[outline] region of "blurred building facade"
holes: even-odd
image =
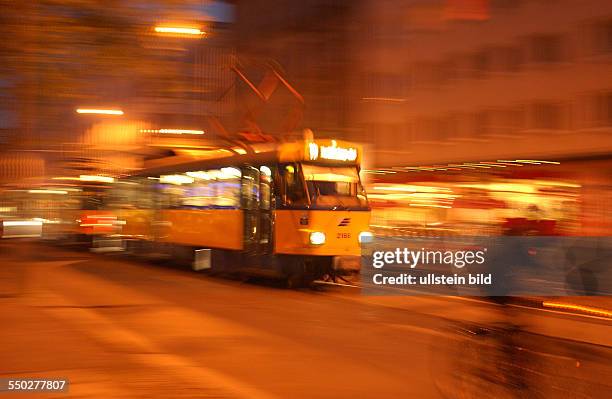
[[[126,103],[130,113],[119,121],[107,121],[90,126],[82,136],[82,148],[87,149],[82,156],[95,162],[97,173],[113,175],[125,173],[141,168],[145,159],[172,155],[172,147],[203,149],[218,146],[216,126],[210,121],[214,118],[224,125],[230,124],[235,118],[235,74],[230,70],[235,56],[232,23],[209,21],[197,21],[190,24],[202,26],[206,33],[203,38],[167,37],[153,34],[143,38],[143,44],[149,52],[150,60],[168,63],[172,69],[168,79],[154,77]],[[196,135],[169,134],[161,132],[166,130],[185,130],[202,132]]]
[[[202,37],[193,38],[151,35],[143,39],[143,45],[149,50],[151,59],[167,60],[174,69],[173,79],[152,79],[147,87],[140,91],[138,96],[132,100],[132,112],[140,117],[162,128],[205,129],[209,116],[216,116],[228,120],[232,115],[234,104],[233,88],[235,75],[230,68],[235,57],[232,23],[211,21],[195,21],[188,25],[199,26],[207,33]]]
[[[237,50],[242,57],[261,62],[270,61],[278,65],[285,78],[304,97],[304,107],[297,119],[299,127],[310,128],[320,137],[350,137],[354,132],[354,127],[351,123],[351,109],[356,96],[349,95],[350,77],[352,63],[350,49],[352,26],[351,20],[352,10],[356,2],[340,0],[307,0],[298,2],[282,0],[254,0],[248,1],[236,1],[236,36]],[[273,134],[282,134],[287,131],[283,121],[291,111],[295,99],[285,91],[278,89],[257,115],[257,123],[266,131]],[[252,68],[246,71],[257,77],[257,71]],[[242,91],[241,99],[248,95],[248,91]]]
[[[381,173],[376,172],[374,181],[400,183],[421,182],[439,188],[441,181],[454,200],[444,204],[430,202],[420,211],[409,211],[411,206],[423,206],[410,200],[402,206],[402,217],[392,211],[386,218],[428,224],[453,223],[464,231],[491,231],[470,228],[473,222],[498,226],[506,220],[552,219],[557,226],[546,233],[607,235],[612,225],[612,213],[609,208],[612,186],[612,3],[599,1],[493,0],[451,0],[423,2],[383,1],[361,3],[354,16],[363,28],[352,48],[356,59],[353,86],[361,99],[352,119],[362,133],[364,142],[371,138],[374,163]],[[456,171],[443,165],[517,159],[549,160],[561,163],[553,166],[462,169]],[[465,186],[475,183],[478,188],[467,192]],[[428,170],[408,168],[433,166],[441,168]]]
[[[501,158],[515,155],[549,157],[607,154],[612,150],[609,132],[612,124],[611,24],[612,5],[602,1],[494,0],[437,0],[433,1],[367,0],[349,2],[318,0],[299,2],[259,0],[237,2],[236,40],[239,53],[276,59],[285,70],[288,78],[304,96],[306,105],[302,126],[373,144],[376,165],[382,167]]]
[[[362,34],[353,47],[357,55],[356,85],[362,84],[360,106],[355,113],[355,119],[368,137],[375,137],[376,165],[385,167],[525,157],[563,158],[611,154],[612,144],[612,3],[599,1],[491,0],[468,0],[417,2],[385,0],[363,3],[357,15],[362,19]]]
[[[14,156],[28,158],[27,154],[35,154],[47,164],[45,171],[50,176],[99,173],[113,175],[128,172],[140,166],[142,158],[155,151],[155,145],[166,146],[173,140],[177,142],[187,141],[190,145],[209,144],[215,137],[208,120],[213,116],[226,121],[231,120],[234,107],[234,75],[230,68],[233,55],[232,21],[231,6],[221,1],[162,1],[144,7],[138,2],[121,2],[110,6],[97,2],[30,2],[26,5],[9,5],[3,13],[1,31],[11,38],[0,45],[0,158]],[[206,32],[201,35],[168,35],[155,33],[154,28],[161,25],[195,26]],[[194,136],[184,140],[179,136],[150,134],[145,132],[161,129],[193,129],[205,132],[199,144]],[[121,109],[124,115],[80,115],[75,112],[77,108]],[[23,174],[0,170],[0,180],[17,181],[40,171],[37,165],[31,171],[22,168]]]

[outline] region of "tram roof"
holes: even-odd
[[[181,173],[187,171],[192,171],[232,166],[236,166],[246,164],[254,164],[278,161],[277,151],[267,151],[269,152],[256,153],[238,154],[215,158],[211,158],[199,159],[195,158],[187,159],[175,159],[181,157],[170,157],[160,160],[154,166],[146,168],[132,175],[133,176],[150,176],[173,173]]]
[[[309,161],[335,165],[353,165],[359,163],[361,152],[360,146],[348,142],[335,140],[303,140],[294,142],[257,146],[253,146],[253,152],[238,153],[228,149],[221,149],[213,150],[198,157],[188,156],[176,156],[150,161],[149,166],[131,176],[152,176],[164,174],[210,169],[248,164],[260,164],[282,162],[290,162]]]

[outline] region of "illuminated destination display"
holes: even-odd
[[[319,145],[313,142],[309,143],[308,150],[309,148],[309,156],[310,160],[324,159],[328,160],[349,161],[355,161],[357,158],[357,149],[351,147],[347,148],[341,147],[338,146],[336,140],[331,140],[331,145],[327,146]]]

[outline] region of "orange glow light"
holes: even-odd
[[[94,114],[115,115],[122,115],[125,113],[121,110],[113,109],[92,109],[80,108],[75,111],[80,114]]]
[[[577,305],[566,303],[562,303],[548,302],[546,301],[542,303],[544,307],[560,309],[567,310],[571,310],[583,312],[603,317],[612,318],[612,312],[603,309],[595,308],[587,306]]]
[[[157,26],[153,29],[158,33],[174,34],[185,35],[190,35],[199,36],[204,35],[207,33],[197,28],[183,27],[158,26]]]

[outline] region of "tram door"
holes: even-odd
[[[242,206],[244,210],[245,217],[244,226],[244,249],[246,253],[253,256],[270,254],[272,248],[271,235],[272,220],[271,216],[272,184],[271,169],[265,165],[258,168],[250,166],[245,166],[242,171]]]

